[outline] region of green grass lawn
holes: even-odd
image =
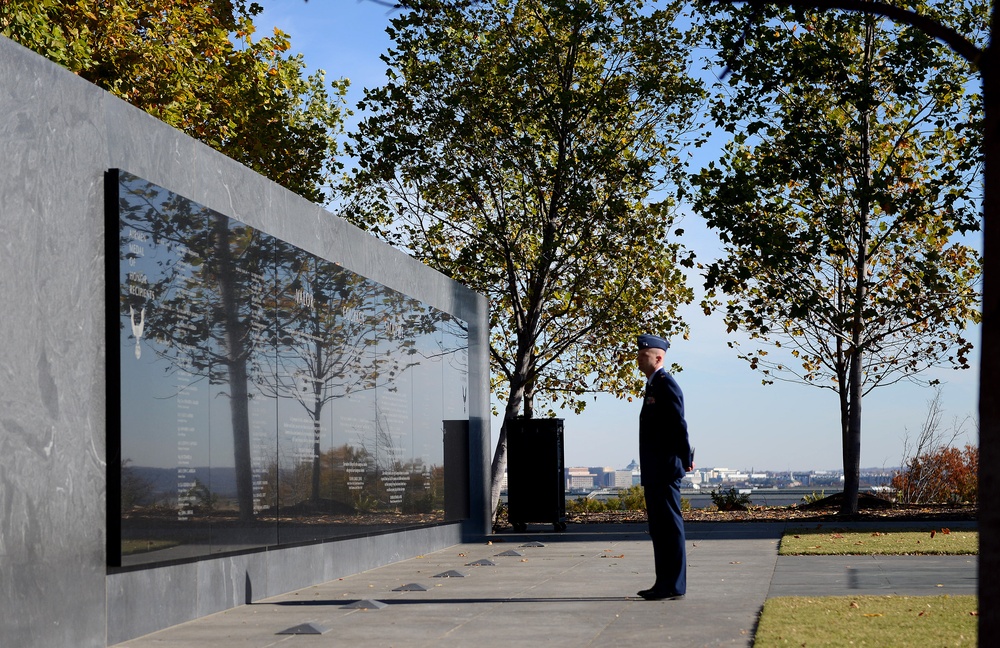
[[[846,646],[868,646],[876,648],[926,646],[976,646],[978,605],[976,596],[840,596],[836,597],[777,597],[766,601],[754,641],[754,648],[794,646],[842,648]]]
[[[778,555],[978,555],[978,530],[951,530],[940,526],[887,531],[852,531],[833,529],[792,529],[783,534]]]
[[[976,596],[945,596],[870,596],[780,597],[766,600],[756,634],[753,648],[769,648],[779,646],[835,647],[852,646],[891,647],[930,646],[977,646],[978,601]],[[831,528],[792,529],[783,534],[778,555],[978,555],[978,531],[916,526],[912,528],[887,531],[853,531]]]

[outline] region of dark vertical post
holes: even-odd
[[[446,521],[466,520],[470,515],[470,445],[468,420],[447,420],[443,422],[444,442],[444,500]]]
[[[121,297],[120,290],[120,261],[119,176],[118,169],[111,169],[104,173],[105,215],[105,346],[106,454],[106,560],[107,566],[121,566],[121,458],[120,356],[119,325]]]
[[[1000,573],[1000,474],[997,469],[1000,465],[1000,394],[997,390],[1000,367],[1000,282],[996,275],[1000,262],[1000,145],[998,141],[998,121],[1000,117],[1000,75],[995,64],[995,44],[992,40],[980,59],[979,67],[982,78],[984,110],[984,170],[983,231],[984,247],[979,407],[980,434],[979,483],[978,492],[980,539],[979,576],[979,621],[978,644],[983,647],[995,645],[1000,633],[1000,590],[995,576]],[[993,3],[991,24],[995,30],[1000,16],[997,5]]]

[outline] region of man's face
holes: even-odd
[[[647,377],[653,373],[658,367],[663,357],[663,351],[655,348],[646,348],[638,351],[637,356],[637,361],[638,367]]]

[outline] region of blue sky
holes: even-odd
[[[720,316],[706,317],[695,304],[683,314],[691,329],[690,340],[674,339],[667,359],[685,368],[675,376],[684,391],[691,443],[697,448],[696,463],[700,466],[763,470],[837,469],[842,467],[838,401],[835,391],[796,384],[760,385],[761,374],[754,372],[728,348],[725,327]],[[293,52],[301,52],[309,69],[322,68],[330,79],[346,77],[352,82],[347,99],[352,107],[363,97],[363,87],[375,88],[383,82],[385,66],[378,57],[392,45],[385,31],[392,10],[369,0],[258,0],[266,11],[254,19],[260,36],[277,27],[290,35]],[[620,401],[610,396],[599,396],[580,416],[565,411],[565,459],[567,466],[608,466],[620,469],[638,456],[637,427],[639,403]],[[932,390],[905,383],[874,390],[863,402],[862,467],[898,466],[905,438],[915,439],[924,421]],[[943,427],[976,415],[978,391],[978,352],[969,371],[938,370],[924,375],[942,379]],[[719,248],[715,235],[705,229],[698,216],[685,216],[683,242],[703,260],[713,259]],[[966,421],[964,441],[978,442],[972,420]],[[714,159],[716,151],[708,148],[698,155]],[[700,277],[691,275],[688,283],[700,285]],[[499,422],[494,421],[494,445]]]

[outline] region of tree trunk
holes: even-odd
[[[228,217],[216,215],[214,229],[216,258],[218,262],[218,281],[224,319],[229,396],[234,452],[234,463],[240,521],[246,522],[254,519],[253,481],[249,433],[247,351],[245,343],[247,332],[240,319],[235,273],[229,240]]]
[[[860,474],[861,433],[862,427],[861,407],[862,403],[861,374],[861,352],[855,352],[851,358],[851,375],[849,381],[849,410],[846,430],[843,441],[844,483],[843,498],[840,513],[846,515],[853,515],[858,513],[858,505]]]
[[[491,519],[495,519],[498,509],[501,491],[501,485],[503,476],[506,470],[507,462],[507,419],[505,418],[500,430],[491,466]]]
[[[527,419],[534,418],[534,383],[531,384],[533,385],[525,387],[523,401],[523,417]]]
[[[314,404],[314,408],[312,413],[313,423],[313,451],[311,485],[311,500],[314,505],[318,504],[320,500],[321,452],[321,432],[322,394],[321,391],[315,395]],[[318,381],[316,381],[317,391],[321,390]]]
[[[319,379],[319,372],[324,363],[323,343],[318,340],[314,342],[314,358],[310,373],[311,385],[313,392],[313,405],[311,413],[313,420],[313,453],[311,483],[311,500],[314,505],[318,505],[320,501],[321,463],[321,441],[322,431],[321,426],[323,403],[323,395],[324,382]],[[313,333],[321,338],[321,330],[318,321],[319,315],[314,311],[313,318]]]
[[[491,466],[491,519],[495,519],[499,504],[502,480],[507,467],[507,421],[517,417],[524,397],[525,383],[517,379],[512,379],[510,392],[505,410],[504,420],[499,435]]]

